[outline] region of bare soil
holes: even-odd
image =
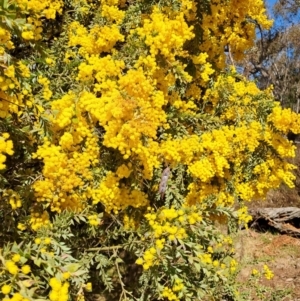
[[[264,264],[267,264],[274,274],[273,279],[269,280],[264,277],[258,283],[269,288],[273,291],[278,291],[272,298],[269,296],[262,301],[271,301],[276,300],[281,301],[293,301],[300,300],[300,239],[295,238],[285,235],[281,235],[269,233],[258,233],[250,229],[241,231],[238,233],[235,240],[236,256],[241,264],[241,270],[238,277],[238,280],[245,283],[251,275],[253,268],[262,271]],[[261,300],[254,296],[252,300],[258,301]]]

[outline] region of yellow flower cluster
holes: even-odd
[[[274,274],[266,264],[264,264],[263,267],[263,274],[267,280],[271,280],[274,276]],[[258,277],[262,274],[256,269],[253,269],[252,271],[252,275],[256,277]]]
[[[255,0],[250,3],[246,0],[233,0],[225,2],[221,0],[215,0],[210,3],[210,8],[207,13],[204,14],[201,25],[203,32],[203,43],[201,43],[200,48],[202,51],[207,52],[211,60],[216,64],[218,68],[224,68],[226,56],[224,52],[225,47],[229,46],[234,58],[238,60],[243,58],[243,53],[253,45],[255,34],[255,25],[246,18],[250,17],[254,20],[258,21],[262,28],[269,29],[273,22],[267,18],[266,11],[263,0]]]
[[[205,254],[199,254],[198,257],[201,261],[203,264],[207,264],[208,265],[213,263],[212,258],[212,254],[208,253],[203,253]]]
[[[30,77],[30,71],[27,65],[26,65],[21,61],[20,60],[17,64],[18,68],[18,70],[20,73],[22,77],[26,78]]]
[[[96,214],[88,216],[88,221],[91,226],[96,226],[100,225],[101,222]]]
[[[143,266],[143,270],[147,270],[152,266],[159,264],[159,258],[157,258],[157,253],[163,250],[166,240],[166,239],[170,242],[178,239],[181,240],[187,238],[187,234],[186,229],[191,226],[202,221],[202,216],[201,211],[197,210],[195,206],[190,207],[184,207],[180,210],[176,210],[173,208],[163,208],[160,212],[156,213],[148,213],[144,216],[148,221],[152,231],[151,235],[155,241],[155,248],[154,246],[144,252],[143,257],[137,259],[136,263]]]
[[[71,273],[69,272],[64,272],[62,275],[62,276],[64,280],[68,280],[71,276]]]
[[[3,55],[5,51],[5,49],[7,49],[9,50],[14,48],[14,45],[12,41],[11,40],[11,33],[7,30],[1,27],[0,30],[0,54]]]
[[[41,77],[38,78],[38,83],[42,85],[43,87],[43,96],[45,100],[50,100],[51,96],[52,96],[52,92],[49,87],[50,82],[49,79],[46,78],[41,76]]]
[[[95,91],[109,90],[116,87],[116,83],[113,81],[108,79],[118,78],[121,74],[122,71],[125,67],[125,63],[119,60],[115,60],[109,55],[101,58],[95,55],[92,55],[87,58],[86,62],[81,63],[78,68],[78,75],[77,79],[81,81],[90,81],[96,79],[98,84],[95,84]],[[92,101],[89,105],[93,105]],[[90,97],[92,95],[86,94]],[[83,98],[85,95],[83,93]]]
[[[295,166],[287,162],[283,163],[280,159],[269,156],[266,161],[258,165],[254,168],[254,172],[257,176],[257,180],[255,182],[255,190],[256,194],[255,199],[258,195],[265,196],[267,191],[272,188],[276,188],[280,186],[280,183],[285,182],[289,187],[294,188],[294,183],[295,177],[292,172]]]
[[[186,208],[185,207],[179,210],[175,210],[174,208],[167,209],[169,208],[162,209],[160,213],[157,215],[154,213],[149,213],[145,215],[146,219],[148,220],[149,224],[153,230],[154,237],[159,239],[165,235],[170,241],[177,239],[183,239],[187,237],[187,234],[185,229],[187,224],[192,225],[198,222],[202,222],[202,216],[201,212],[197,211],[196,207]]]
[[[172,288],[172,289],[174,292],[178,292],[184,289],[184,285],[182,280],[178,278],[176,280],[175,278],[175,283]]]
[[[13,275],[17,275],[20,271],[24,274],[26,275],[30,273],[31,271],[31,267],[28,265],[24,265],[21,263],[20,262],[21,258],[20,254],[17,253],[12,256],[11,260],[7,260],[5,263],[5,266],[8,272]],[[18,262],[21,266],[19,269]]]
[[[34,184],[37,200],[41,202],[47,202],[51,204],[51,210],[60,212],[62,210],[68,208],[75,210],[79,210],[83,209],[87,200],[91,199],[96,205],[100,200],[108,212],[112,210],[116,211],[131,205],[135,207],[143,206],[147,205],[147,199],[144,193],[138,190],[130,190],[124,187],[119,187],[119,182],[121,178],[129,176],[131,172],[127,166],[121,165],[117,170],[116,175],[109,173],[96,188],[92,183],[93,177],[90,169],[91,165],[97,164],[100,151],[97,145],[97,138],[88,127],[86,121],[82,116],[81,112],[88,111],[98,119],[99,110],[106,114],[113,111],[113,109],[105,111],[103,107],[99,106],[99,102],[91,93],[83,92],[76,107],[75,102],[76,97],[73,93],[69,93],[62,98],[52,102],[52,109],[57,112],[52,121],[55,130],[63,129],[72,126],[69,131],[64,133],[61,137],[59,142],[60,146],[56,146],[45,139],[44,145],[37,151],[36,156],[44,160],[44,167],[43,174],[45,179]],[[84,183],[89,183],[89,189],[84,193],[79,196],[76,190],[80,190]],[[105,74],[109,73],[109,66],[106,67],[107,73],[99,68],[96,76],[105,78]],[[95,101],[95,109],[98,111],[94,111],[91,101],[94,97]],[[80,144],[84,142],[84,148],[80,149]]]
[[[33,40],[37,41],[42,39],[42,30],[43,32],[42,22],[39,18],[39,16],[33,17],[32,16],[27,18],[27,22],[30,26],[29,29],[31,30],[27,31],[23,31],[22,33],[22,37],[26,40],[30,40],[29,39],[24,37],[24,35],[26,32],[29,38],[30,36],[30,39],[35,39]]]
[[[7,285],[3,285],[1,288],[1,292],[5,295],[9,294],[12,288],[11,286],[6,284]]]
[[[13,150],[13,144],[11,140],[8,140],[9,136],[9,134],[7,133],[2,133],[2,135],[0,137],[0,170],[2,170],[6,168],[5,164],[6,158],[7,157],[3,154],[13,155],[14,151]]]
[[[124,229],[127,230],[133,230],[137,229],[139,223],[138,220],[137,220],[133,217],[127,214],[125,216],[124,214],[123,221]]]
[[[102,26],[96,25],[89,30],[78,22],[75,21],[70,24],[68,32],[69,34],[69,45],[70,47],[79,45],[80,47],[79,53],[84,56],[87,55],[98,55],[103,52],[110,52],[115,45],[119,41],[124,41],[124,37],[119,31],[119,27],[115,24]]]
[[[245,225],[246,229],[247,228],[247,224],[252,220],[252,216],[249,214],[248,213],[248,208],[245,206],[244,206],[239,209],[238,209],[237,213],[238,217],[238,223],[241,224]]]
[[[60,14],[62,13],[63,5],[63,1],[61,0],[56,0],[52,1],[50,0],[46,0],[41,2],[37,0],[16,0],[16,2],[21,9],[25,11],[29,11],[34,15],[35,15],[39,18],[45,17],[47,19],[55,19],[57,13]]]
[[[39,252],[51,258],[54,256],[54,251],[52,247],[52,240],[50,237],[46,237],[44,238],[36,238],[34,241],[35,245],[39,246],[38,247]],[[62,278],[66,280],[71,276],[69,272],[64,272],[66,273],[62,273]]]
[[[283,109],[278,103],[277,105],[269,116],[268,121],[272,122],[273,126],[280,131],[286,134],[290,131],[294,133],[299,133],[300,131],[300,120],[299,115],[289,109]]]
[[[197,17],[196,18],[197,8],[197,2],[192,0],[182,0],[181,3],[181,7],[180,9],[184,14],[188,21],[195,21]]]
[[[98,163],[99,151],[96,137],[82,123],[82,128],[78,127],[73,133],[67,133],[61,137],[60,142],[61,146],[56,146],[46,139],[43,146],[39,148],[35,156],[44,160],[45,165],[43,171],[45,179],[34,183],[35,194],[38,202],[46,202],[51,204],[51,210],[60,212],[64,209],[80,210],[84,208],[87,195],[83,194],[80,196],[77,192],[83,186],[85,182],[89,183],[93,179],[90,166]],[[80,151],[80,149],[77,145],[84,139],[84,151]],[[59,126],[65,126],[65,124],[59,123]]]
[[[184,145],[186,153],[191,148],[190,157],[180,155],[180,145],[174,142],[166,144],[167,152],[162,148],[167,159],[178,162],[184,158],[190,172],[195,177],[200,179],[202,183],[192,183],[189,187],[190,191],[186,199],[188,203],[192,204],[203,201],[208,195],[215,195],[217,205],[232,205],[235,196],[239,196],[243,200],[248,201],[252,199],[264,198],[268,190],[277,187],[283,182],[292,187],[294,178],[292,165],[272,156],[272,149],[276,150],[281,158],[295,157],[295,147],[282,134],[276,133],[267,125],[263,127],[259,122],[250,120],[247,122],[241,120],[237,125],[223,126],[219,129],[204,133],[197,142],[196,139],[188,145]],[[262,94],[254,84],[243,81],[236,82],[232,76],[228,76],[228,83],[220,76],[212,89],[208,89],[204,98],[212,104],[212,109],[220,106],[229,107],[220,113],[220,118],[229,123],[238,121],[241,116],[249,115],[254,119],[260,106],[260,98]],[[255,154],[262,141],[271,147],[266,153],[264,162],[253,166],[251,180],[244,181],[245,173],[244,168]],[[226,181],[231,179],[234,181],[235,193],[231,195],[224,191]],[[289,126],[294,128],[295,132],[299,131],[298,126],[298,121],[292,117]],[[211,180],[218,178],[218,185],[212,185]],[[229,97],[224,98],[224,91],[231,91]],[[267,90],[263,97],[269,98],[270,94]],[[218,111],[209,111],[213,114],[218,114]],[[254,97],[255,101],[248,102]],[[229,169],[234,170],[232,174]],[[238,106],[234,105],[239,102]]]
[[[201,50],[214,40],[223,37],[220,49],[228,44],[234,44],[239,36],[241,42],[247,34],[241,32],[246,28],[251,31],[251,25],[243,25],[248,12],[254,19],[262,21],[267,28],[267,21],[260,1],[255,1],[256,8],[247,7],[246,11],[240,10],[243,5],[230,0],[223,8],[217,0],[211,4],[212,9],[220,16],[219,25],[227,24],[225,16],[229,16],[237,20],[242,29],[229,26],[231,31],[223,33],[217,32],[218,26],[212,25],[214,16],[204,14],[204,22],[215,35],[211,36],[191,55],[184,49],[184,45],[195,37],[194,28],[187,20],[194,21],[197,4],[193,1],[184,1],[177,12],[169,13],[168,8],[154,8],[151,14],[143,16],[142,26],[130,31],[129,39],[137,39],[145,45],[145,49],[133,63],[132,68],[125,68],[125,59],[115,47],[116,43],[125,40],[118,27],[124,17],[124,11],[118,8],[118,1],[104,1],[99,8],[99,13],[105,20],[103,24],[94,23],[89,29],[78,21],[71,22],[68,31],[68,49],[66,55],[66,61],[79,54],[84,58],[78,68],[77,80],[86,88],[80,93],[70,92],[51,103],[52,114],[51,118],[52,128],[56,135],[52,142],[47,142],[37,151],[37,157],[45,162],[43,173],[44,179],[34,184],[37,201],[51,203],[51,210],[59,212],[66,208],[81,210],[90,199],[96,205],[99,201],[104,205],[107,211],[124,209],[128,206],[138,207],[147,205],[147,198],[140,188],[131,190],[120,180],[125,178],[132,182],[131,175],[138,166],[142,180],[152,178],[154,169],[159,167],[162,160],[166,161],[175,167],[178,162],[188,166],[188,170],[197,183],[190,185],[186,201],[189,205],[201,201],[211,194],[216,195],[216,205],[231,205],[236,195],[247,200],[264,192],[264,188],[259,188],[259,193],[253,188],[255,181],[243,182],[243,165],[259,145],[263,130],[259,122],[240,123],[235,126],[226,126],[201,136],[194,135],[192,127],[188,131],[189,137],[175,138],[167,135],[162,139],[157,135],[160,128],[168,129],[167,116],[164,106],[170,104],[179,111],[196,116],[199,111],[198,105],[201,101],[201,86],[204,86],[214,73],[211,62],[213,57],[210,47]],[[213,88],[208,89],[203,99],[204,103],[212,102],[211,109],[205,108],[207,113],[216,114],[220,104],[224,106],[223,114],[218,117],[223,123],[234,122],[246,113],[256,119],[256,107],[251,100],[261,92],[254,84],[243,81],[237,83],[234,76],[228,77],[219,76]],[[121,163],[114,169],[106,171],[100,182],[94,183],[92,168],[97,165],[100,151],[98,147],[99,139],[93,132],[93,128],[99,125],[104,129],[102,144],[106,147],[118,150],[125,160],[133,160],[134,164]],[[188,84],[186,94],[187,100],[176,92],[170,92],[169,87],[174,86],[178,77]],[[176,59],[181,56],[186,58],[194,64],[196,71],[194,79],[186,70],[187,66]],[[237,186],[236,193],[224,192],[227,182],[233,180]],[[286,168],[276,178],[285,178],[287,182],[292,179]],[[157,55],[164,56],[166,67],[157,60]],[[224,90],[228,91],[226,100],[222,95]],[[46,87],[47,81],[40,78],[41,83]],[[236,17],[232,11],[238,11],[240,15]],[[236,46],[236,54],[242,49]],[[217,186],[211,183],[217,178]],[[232,169],[237,174],[233,179]],[[51,98],[50,92],[45,98]]]
[[[219,258],[219,253],[222,252],[234,252],[234,249],[232,247],[232,241],[230,237],[225,237],[221,234],[220,236],[214,246],[215,247],[209,246],[204,250],[203,246],[199,246],[199,251],[197,254],[197,256],[202,264],[203,265],[209,268],[212,268],[217,269],[217,273],[220,274],[224,273],[231,270],[233,266],[237,266],[234,260],[229,261],[223,258],[222,260],[215,259],[216,257]]]
[[[51,102],[51,106],[52,110],[56,113],[55,118],[53,117],[51,121],[54,127],[54,130],[57,130],[62,129],[69,125],[71,125],[72,121],[73,118],[76,117],[75,110],[75,104],[74,104],[76,97],[75,99],[75,94],[71,92],[68,93],[61,98],[53,101]],[[81,141],[82,140],[82,136],[77,138]],[[86,130],[84,129],[83,129],[79,131],[81,132]]]
[[[157,143],[152,142],[156,137],[158,127],[166,122],[166,115],[161,107],[166,103],[162,93],[155,92],[154,83],[151,79],[146,77],[141,68],[137,70],[130,70],[124,76],[119,75],[119,80],[116,82],[109,80],[103,81],[106,76],[116,76],[119,69],[124,67],[123,62],[111,61],[110,58],[106,59],[100,59],[92,58],[97,64],[93,67],[89,67],[89,73],[88,78],[92,77],[93,69],[99,70],[95,76],[99,83],[95,85],[97,91],[101,91],[102,94],[100,98],[88,92],[82,94],[79,103],[79,107],[88,112],[104,127],[105,131],[103,144],[108,147],[119,149],[124,159],[128,159],[132,155],[136,155],[144,165],[144,176],[150,178],[154,167],[158,167],[159,163],[156,155]],[[149,137],[148,144],[146,148],[141,138],[144,136]],[[83,79],[83,68],[88,66],[82,64],[79,75]]]
[[[233,273],[236,271],[238,263],[237,262],[235,259],[232,259],[230,262],[230,272]]]
[[[68,294],[69,287],[69,283],[67,282],[62,283],[61,281],[54,277],[50,279],[49,284],[52,290],[51,291],[49,295],[49,299],[52,301],[67,301],[69,298],[69,292]]]
[[[176,295],[175,291],[172,288],[164,287],[162,292],[161,295],[164,298],[166,298],[171,301],[171,300],[178,301],[181,299]]]
[[[138,258],[136,261],[137,264],[142,265],[144,270],[147,270],[152,266],[159,263],[158,260],[155,260],[157,256],[157,252],[156,248],[152,247],[148,250],[146,250],[143,256],[143,258]]]
[[[18,113],[19,109],[19,107],[22,103],[23,96],[19,94],[18,96],[13,95],[9,95],[6,91],[7,91],[12,88],[15,88],[16,84],[18,85],[17,81],[15,84],[15,78],[12,79],[8,77],[4,77],[0,76],[0,118],[4,118],[10,115],[10,113]]]
[[[14,275],[18,274],[18,266],[12,261],[7,261],[5,264],[6,269],[7,269],[10,274]]]
[[[18,223],[17,228],[22,231],[26,230],[27,229],[26,225],[22,223]]]
[[[251,201],[254,197],[255,195],[255,191],[253,190],[252,183],[241,182],[243,183],[238,182],[235,186],[236,188],[236,192],[240,199],[247,201]]]
[[[185,22],[183,13],[179,13],[174,19],[169,18],[164,14],[156,7],[154,7],[153,12],[150,16],[150,19],[145,19],[144,22],[143,27],[135,30],[143,38],[145,38],[145,44],[150,47],[150,52],[152,57],[154,57],[159,53],[171,62],[175,62],[175,56],[180,56],[184,55],[183,46],[186,41],[191,40],[194,36],[193,32],[193,27],[189,27],[187,23]]]
[[[12,113],[16,113],[20,116],[22,113],[23,104],[25,96],[30,99],[31,95],[27,95],[28,91],[26,89],[26,93],[20,93],[22,89],[22,78],[26,78],[30,77],[30,71],[28,67],[25,63],[21,61],[16,61],[15,65],[5,66],[4,72],[0,77],[0,117],[4,118],[8,116]]]
[[[267,265],[264,265],[263,267],[264,271],[264,275],[267,280],[270,280],[274,277],[274,273],[271,271]]]
[[[49,226],[51,225],[49,217],[49,213],[48,215],[47,211],[43,211],[43,213],[42,214],[37,212],[32,213],[30,219],[31,228],[35,231],[36,231],[40,228],[44,226],[45,227]]]
[[[23,31],[22,34],[22,38],[25,40],[33,40],[34,38],[34,33],[31,31]]]
[[[16,192],[10,189],[4,190],[3,197],[8,200],[9,204],[10,204],[12,209],[15,210],[18,208],[20,208],[22,206],[22,202],[19,194]]]
[[[200,179],[203,182],[208,182],[215,175],[215,171],[212,164],[210,162],[207,158],[203,158],[202,160],[196,162],[189,166],[189,170],[191,173],[193,175]],[[229,166],[225,159],[224,161],[225,165],[225,167],[229,168]],[[218,161],[221,162],[221,157],[217,157]]]
[[[141,191],[136,189],[128,189],[124,184],[120,187],[119,183],[120,179],[115,173],[109,172],[97,188],[91,189],[89,195],[93,201],[93,204],[97,204],[100,202],[105,206],[105,210],[108,212],[114,211],[116,214],[120,209],[125,209],[129,206],[136,208],[147,206],[148,202],[147,195]]]
[[[9,68],[8,66],[4,72],[5,75],[9,78],[14,79],[15,77],[15,67],[14,65],[10,65]]]
[[[187,96],[192,96],[192,100],[193,99],[197,101],[200,97],[200,86],[205,86],[209,80],[211,76],[215,71],[212,67],[211,63],[207,62],[208,58],[208,54],[205,52],[201,52],[200,54],[196,56],[192,56],[192,60],[196,69],[196,74],[195,74],[193,82],[187,92]]]
[[[257,112],[257,107],[260,103],[260,99],[258,98],[254,100],[253,98],[262,95],[271,99],[271,91],[268,90],[264,92],[260,91],[254,82],[250,82],[245,80],[237,81],[235,75],[231,75],[227,76],[219,76],[216,81],[212,88],[207,89],[206,93],[203,98],[204,101],[208,101],[212,103],[212,107],[209,113],[215,113],[215,108],[222,106],[222,116],[219,117],[225,120],[229,120],[234,121],[239,120],[240,116],[243,116],[243,114],[248,114],[254,116]],[[232,72],[235,74],[234,68],[232,68]],[[223,93],[226,91],[227,94]]]
[[[119,10],[117,6],[112,6],[104,4],[101,9],[101,15],[111,22],[116,22],[114,23],[118,24],[122,23],[122,21],[125,15],[125,12],[121,10]]]

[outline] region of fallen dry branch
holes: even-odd
[[[267,226],[274,228],[281,233],[290,235],[296,237],[300,237],[300,208],[294,207],[285,207],[283,208],[258,208],[249,210],[249,212],[253,218],[251,225],[251,227],[258,228],[265,228],[267,224]]]

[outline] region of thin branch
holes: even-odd
[[[88,251],[106,251],[115,250],[119,249],[124,248],[125,244],[124,245],[120,245],[108,247],[90,248],[86,250]]]
[[[231,50],[229,44],[228,46],[228,55],[231,63],[235,68],[235,64],[232,56]]]
[[[125,285],[122,279],[122,276],[120,272],[118,263],[119,262],[115,261],[115,264],[117,271],[119,279],[119,282],[121,286],[122,290],[122,292],[120,296],[119,301],[123,300],[128,300],[127,298],[127,294],[132,295],[130,292],[125,289]],[[114,251],[114,256],[118,257],[117,256],[116,251],[115,253]],[[124,299],[123,298],[124,295]]]
[[[2,98],[0,98],[0,100],[7,101],[7,102],[22,108],[23,108],[25,107],[18,104],[12,102],[6,99]]]

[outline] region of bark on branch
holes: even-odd
[[[249,210],[249,212],[253,218],[252,222],[251,227],[259,227],[262,225],[267,225],[276,229],[281,233],[290,235],[296,237],[300,237],[300,208],[294,207],[286,207],[282,208],[261,208],[253,209]]]

